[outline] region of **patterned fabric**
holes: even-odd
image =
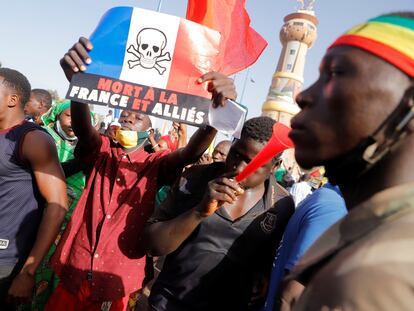
[[[300,280],[307,287],[293,310],[412,310],[414,305],[414,188],[414,184],[410,183],[385,190],[376,194],[369,200],[352,209],[347,216],[333,226],[317,240],[300,261],[289,278]]]
[[[330,47],[331,48],[340,45],[348,45],[357,47],[369,52],[383,59],[392,64],[410,76],[414,77],[414,19],[395,16],[383,16],[377,18],[371,19],[367,22],[354,27],[336,40]]]

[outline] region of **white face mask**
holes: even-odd
[[[77,138],[76,136],[71,137],[66,134],[63,130],[62,128],[59,120],[58,119],[55,123],[56,129],[59,135],[66,140],[70,141],[74,141],[78,139]]]

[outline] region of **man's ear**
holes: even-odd
[[[20,97],[16,94],[11,94],[10,96],[9,94],[8,103],[8,107],[11,108],[16,107],[14,106],[20,105]]]

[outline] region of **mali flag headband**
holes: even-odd
[[[371,53],[385,60],[401,70],[411,77],[414,77],[414,19],[395,16],[383,16],[374,18],[363,24],[357,25],[336,40],[329,48],[341,45],[346,45],[358,47]]]

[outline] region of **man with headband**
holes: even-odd
[[[412,155],[414,151],[413,123],[414,87],[414,12],[385,15],[371,20],[355,27],[335,41],[328,50],[320,67],[320,78],[296,98],[302,110],[292,121],[291,137],[295,144],[295,153],[298,163],[305,168],[324,164],[329,181],[340,186],[350,213],[345,218],[334,225],[311,247],[290,276],[306,287],[297,302],[295,297],[289,297],[286,306],[295,310],[412,310],[414,303],[414,180]]]
[[[127,111],[122,112],[119,120],[120,126],[115,132],[113,139],[100,135],[91,123],[88,105],[71,102],[72,127],[79,140],[74,154],[83,164],[87,179],[86,186],[52,260],[52,266],[62,281],[49,300],[45,310],[126,310],[129,295],[139,290],[144,277],[145,249],[141,240],[141,236],[147,219],[152,214],[157,188],[173,182],[181,173],[184,167],[196,161],[208,147],[216,134],[216,130],[208,126],[199,129],[193,136],[186,147],[171,153],[164,151],[148,154],[143,147],[148,135],[148,130],[151,126],[150,118],[144,114]],[[88,53],[92,48],[91,42],[82,37],[69,51],[60,62],[68,79],[76,72],[85,70],[87,65],[92,61]],[[199,79],[199,83],[209,82],[208,88],[214,96],[214,105],[223,105],[226,98],[234,99],[236,95],[233,81],[222,74],[212,72],[206,74]]]

